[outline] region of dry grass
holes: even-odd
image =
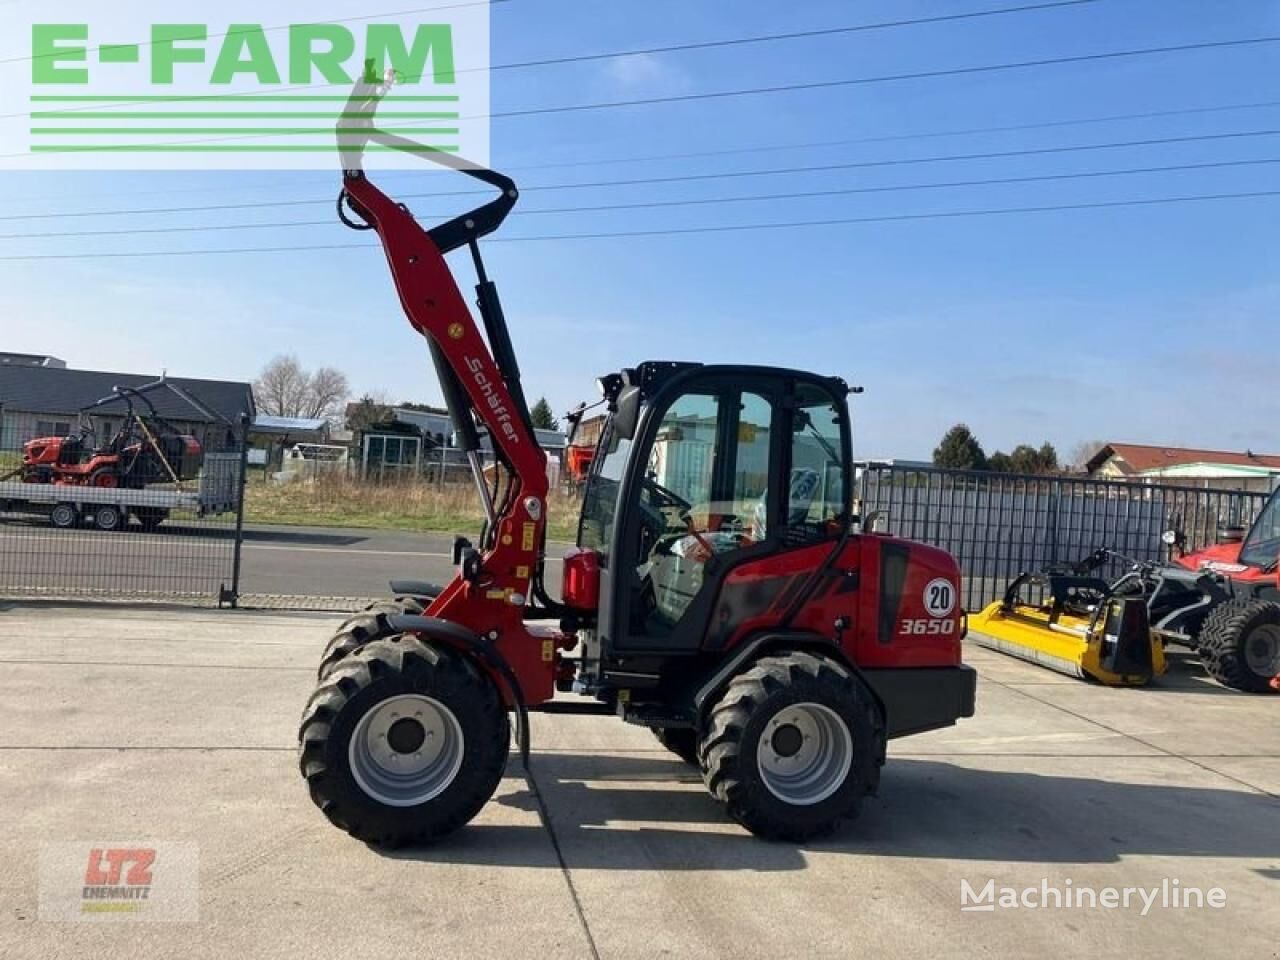
[[[462,533],[477,532],[484,518],[477,493],[470,484],[449,483],[442,487],[420,480],[375,483],[338,475],[323,475],[314,479],[279,485],[251,480],[246,490],[246,520],[250,522],[310,526],[330,526]],[[549,495],[549,539],[572,542],[576,537],[579,503],[555,490]]]

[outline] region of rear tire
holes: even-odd
[[[697,733],[693,728],[672,728],[652,727],[651,729],[655,737],[661,745],[685,762],[694,766],[699,766],[698,749],[699,745]]]
[[[115,468],[105,467],[92,471],[87,480],[87,486],[104,489],[114,489],[121,486],[121,478]]]
[[[79,512],[73,504],[67,503],[58,503],[52,509],[49,515],[51,526],[60,529],[74,529],[79,521]]]
[[[385,848],[425,842],[452,832],[470,821],[494,793],[505,769],[510,746],[510,721],[496,689],[470,660],[406,634],[370,643],[345,660],[313,695],[304,714],[299,734],[299,764],[313,800],[332,823],[359,839]]]
[[[733,679],[712,710],[700,752],[704,780],[711,793],[724,804],[730,817],[759,837],[799,841],[831,831],[843,820],[857,815],[863,796],[876,790],[883,753],[883,726],[872,697],[850,673],[832,660],[799,651],[767,656]]]
[[[105,532],[116,531],[123,528],[127,520],[127,514],[117,506],[108,504],[97,507],[93,514],[93,523],[97,529]]]
[[[1207,616],[1198,638],[1199,654],[1206,671],[1218,682],[1229,688],[1254,693],[1275,692],[1269,682],[1280,673],[1280,604],[1262,599],[1236,599],[1220,605]]]

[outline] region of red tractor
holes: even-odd
[[[371,127],[339,130],[345,173],[338,214],[352,228],[377,231],[410,324],[426,339],[462,446],[472,464],[487,520],[477,542],[455,542],[456,577],[445,587],[393,581],[399,596],[347,621],[329,643],[300,727],[300,767],[314,801],[334,824],[366,842],[389,846],[428,841],[466,824],[491,797],[507,765],[513,715],[517,748],[528,763],[528,711],[605,713],[652,729],[661,742],[695,766],[730,817],[760,836],[799,839],[830,830],[876,790],[889,739],[952,725],[974,713],[975,673],[961,662],[960,572],[949,554],[923,545],[861,532],[851,511],[852,462],[848,386],[838,378],[781,368],[650,362],[601,378],[608,416],[584,492],[577,547],[565,557],[562,600],[551,598],[544,583],[547,478],[496,288],[486,274],[477,241],[499,228],[519,196],[510,178],[439,153],[430,157],[498,190],[497,199],[430,230],[370,182],[360,159],[368,143],[424,154],[421,147]],[[444,257],[464,247],[475,262],[480,331]],[[501,467],[491,486],[481,469],[477,419],[486,429]],[[386,88],[359,86],[347,112],[371,115]]]
[[[139,388],[117,387],[113,395],[83,410],[81,415],[123,399],[128,409],[119,430],[101,446],[96,443],[93,431],[87,427],[77,436],[38,438],[25,443],[18,475],[23,482],[95,487],[141,489],[150,484],[182,482],[198,478],[203,460],[203,449],[196,438],[182,433],[161,417],[144,391],[154,384]],[[134,400],[140,401],[149,408],[146,416],[138,414]]]
[[[1166,641],[1195,648],[1207,672],[1224,686],[1247,692],[1266,693],[1280,688],[1271,682],[1280,675],[1280,573],[1276,572],[1280,554],[1280,489],[1276,490],[1244,536],[1234,535],[1219,544],[1194,553],[1182,554],[1182,535],[1175,530],[1165,534],[1166,543],[1174,550],[1174,560],[1168,564],[1138,563],[1112,587],[1115,592],[1146,596],[1152,631]]]

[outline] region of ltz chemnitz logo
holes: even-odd
[[[55,23],[35,5],[0,6],[0,38],[30,38],[30,60],[29,85],[0,90],[0,143],[21,153],[0,152],[0,168],[18,166],[54,168],[237,168],[334,169],[338,144],[334,135],[373,127],[389,136],[381,144],[370,142],[364,155],[374,167],[421,166],[423,154],[448,153],[484,166],[488,160],[488,7],[482,0],[438,7],[421,23],[422,10],[365,17],[346,0],[308,0],[308,4],[271,3],[269,23],[259,2],[223,0],[216,7],[222,22],[199,22],[210,5],[178,0],[131,0],[129,4],[101,5],[68,1],[65,18]]]
[[[137,912],[144,908],[144,903],[150,896],[153,878],[152,867],[156,859],[156,849],[147,847],[115,848],[95,848],[90,849],[84,876],[81,911],[85,913],[117,911],[122,912]]]

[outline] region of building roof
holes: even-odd
[[[1139,474],[1168,470],[1172,468],[1202,465],[1209,467],[1232,466],[1280,472],[1280,455],[1258,454],[1252,451],[1236,452],[1122,443],[1107,443],[1086,464],[1090,474],[1114,457],[1117,469],[1126,474]]]
[[[255,433],[284,435],[304,433],[322,433],[328,424],[328,420],[322,419],[271,416],[259,414],[252,420],[251,431]]]
[[[0,365],[0,406],[7,411],[75,416],[83,409],[111,395],[116,386],[139,387],[157,380],[156,375],[147,375],[15,365]],[[168,381],[232,423],[237,423],[242,415],[254,416],[255,410],[251,387],[248,383],[168,377]],[[162,417],[190,422],[214,422],[172,391],[160,389],[146,394]],[[126,404],[121,401],[97,409],[97,413],[123,413]]]
[[[0,351],[0,365],[7,364],[64,368],[68,365],[60,358],[48,355],[34,354],[6,351]]]

